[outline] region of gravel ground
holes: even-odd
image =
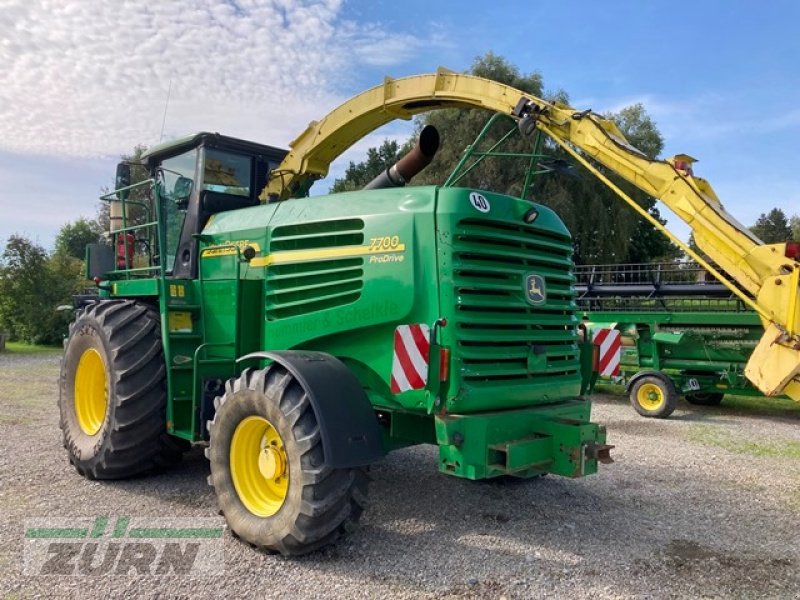
[[[786,408],[694,408],[684,405],[667,421],[640,419],[620,396],[598,395],[593,419],[607,425],[616,463],[602,469],[599,475],[573,481],[552,476],[527,482],[469,482],[437,474],[434,447],[420,447],[394,453],[371,470],[370,505],[358,528],[336,546],[296,560],[262,554],[224,533],[225,574],[214,576],[28,576],[22,575],[23,519],[47,516],[67,517],[104,515],[216,517],[215,499],[206,483],[208,468],[200,450],[190,453],[181,467],[160,475],[120,482],[88,482],[69,468],[61,443],[55,401],[58,354],[20,356],[0,355],[0,591],[1,597],[159,597],[391,598],[690,597],[797,597],[800,592],[800,410],[787,402]]]

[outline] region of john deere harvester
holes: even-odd
[[[429,160],[439,143],[436,130],[426,129],[416,150],[361,191],[261,204],[257,195],[286,152],[206,132],[151,149],[143,158],[151,179],[129,187],[125,164],[119,169],[120,189],[111,195],[114,245],[89,248],[90,271],[99,279],[100,297],[79,312],[66,345],[61,384],[62,429],[72,464],[88,478],[122,478],[175,462],[189,443],[208,443],[212,485],[231,528],[248,542],[288,554],[303,553],[333,540],[365,507],[367,481],[364,468],[391,450],[420,442],[439,445],[438,467],[443,473],[473,479],[510,475],[525,478],[550,472],[572,477],[594,473],[607,452],[604,429],[589,422],[590,402],[578,398],[581,380],[569,232],[549,209],[523,200],[471,189],[398,186]]]
[[[326,174],[330,162],[364,135],[390,120],[442,108],[479,107],[498,113],[533,144],[529,173],[534,172],[542,136],[547,136],[608,185],[656,227],[665,227],[613,184],[593,163],[599,163],[666,203],[691,225],[697,243],[735,280],[722,283],[760,315],[766,331],[747,364],[746,374],[763,392],[800,398],[800,317],[798,244],[764,245],[726,213],[709,184],[693,174],[689,156],[652,161],[629,144],[615,125],[596,114],[540,99],[492,81],[441,70],[434,74],[384,81],[310,124],[287,151],[213,134],[199,134],[153,148],[142,159],[150,178],[130,186],[124,164],[111,203],[111,245],[90,247],[88,264],[98,283],[99,297],[80,311],[71,329],[62,366],[60,406],[65,445],[77,470],[89,478],[122,478],[175,462],[186,444],[206,444],[217,502],[235,534],[255,545],[286,554],[304,553],[332,541],[361,514],[367,494],[364,468],[395,448],[422,443],[437,444],[440,472],[470,479],[552,473],[573,477],[594,473],[608,454],[604,429],[590,422],[590,402],[579,398],[583,367],[592,366],[592,354],[580,355],[570,235],[555,213],[526,199],[527,177],[520,199],[456,185],[455,175],[441,187],[399,188],[429,160],[437,145],[437,133],[423,131],[418,149],[361,191],[306,198],[311,183]]]

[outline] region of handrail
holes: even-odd
[[[115,266],[120,258],[124,261],[124,268],[117,268],[110,272],[109,276],[130,279],[132,275],[139,273],[152,273],[157,271],[160,277],[164,276],[163,260],[159,260],[158,266],[153,264],[154,256],[162,257],[162,250],[165,246],[162,240],[163,227],[159,227],[161,220],[159,182],[153,178],[149,178],[114,190],[100,196],[100,200],[110,203],[118,201],[121,205],[122,227],[113,227],[110,222],[108,234],[112,240],[112,244],[116,250],[121,245],[124,249],[122,256],[115,256]],[[134,267],[128,251],[128,243],[127,239],[120,245],[119,236],[126,236],[130,233],[145,230],[146,252],[148,267]],[[132,225],[128,224],[128,206],[139,206],[144,210],[145,222]],[[151,189],[154,193],[150,203],[129,199],[129,192],[143,188]],[[152,219],[153,211],[151,205],[155,204],[156,220]],[[156,240],[156,248],[151,244]]]

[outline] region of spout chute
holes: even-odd
[[[403,186],[427,166],[428,166],[434,157],[439,147],[440,139],[438,131],[434,126],[429,125],[424,127],[414,148],[393,165],[384,171],[364,186],[363,190],[369,190]]]

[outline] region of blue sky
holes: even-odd
[[[540,71],[547,88],[567,90],[573,107],[607,111],[642,101],[666,138],[665,157],[683,151],[699,159],[694,172],[710,181],[730,213],[747,225],[775,205],[789,214],[800,214],[800,172],[796,167],[800,129],[800,2],[699,1],[688,3],[631,1],[477,2],[294,0],[256,1],[190,0],[148,5],[130,0],[66,2],[4,0],[0,10],[0,162],[0,244],[12,233],[23,233],[49,248],[60,225],[81,216],[94,216],[99,191],[111,182],[118,155],[138,144],[158,141],[167,89],[172,86],[165,130],[166,137],[207,129],[283,147],[308,124],[344,100],[380,82],[384,75],[399,76],[432,71],[439,65],[465,71],[475,57],[490,50],[508,59],[525,72]],[[384,137],[404,137],[408,124],[394,123],[361,142],[332,166],[331,179]],[[689,230],[672,219],[669,224],[685,239]]]

